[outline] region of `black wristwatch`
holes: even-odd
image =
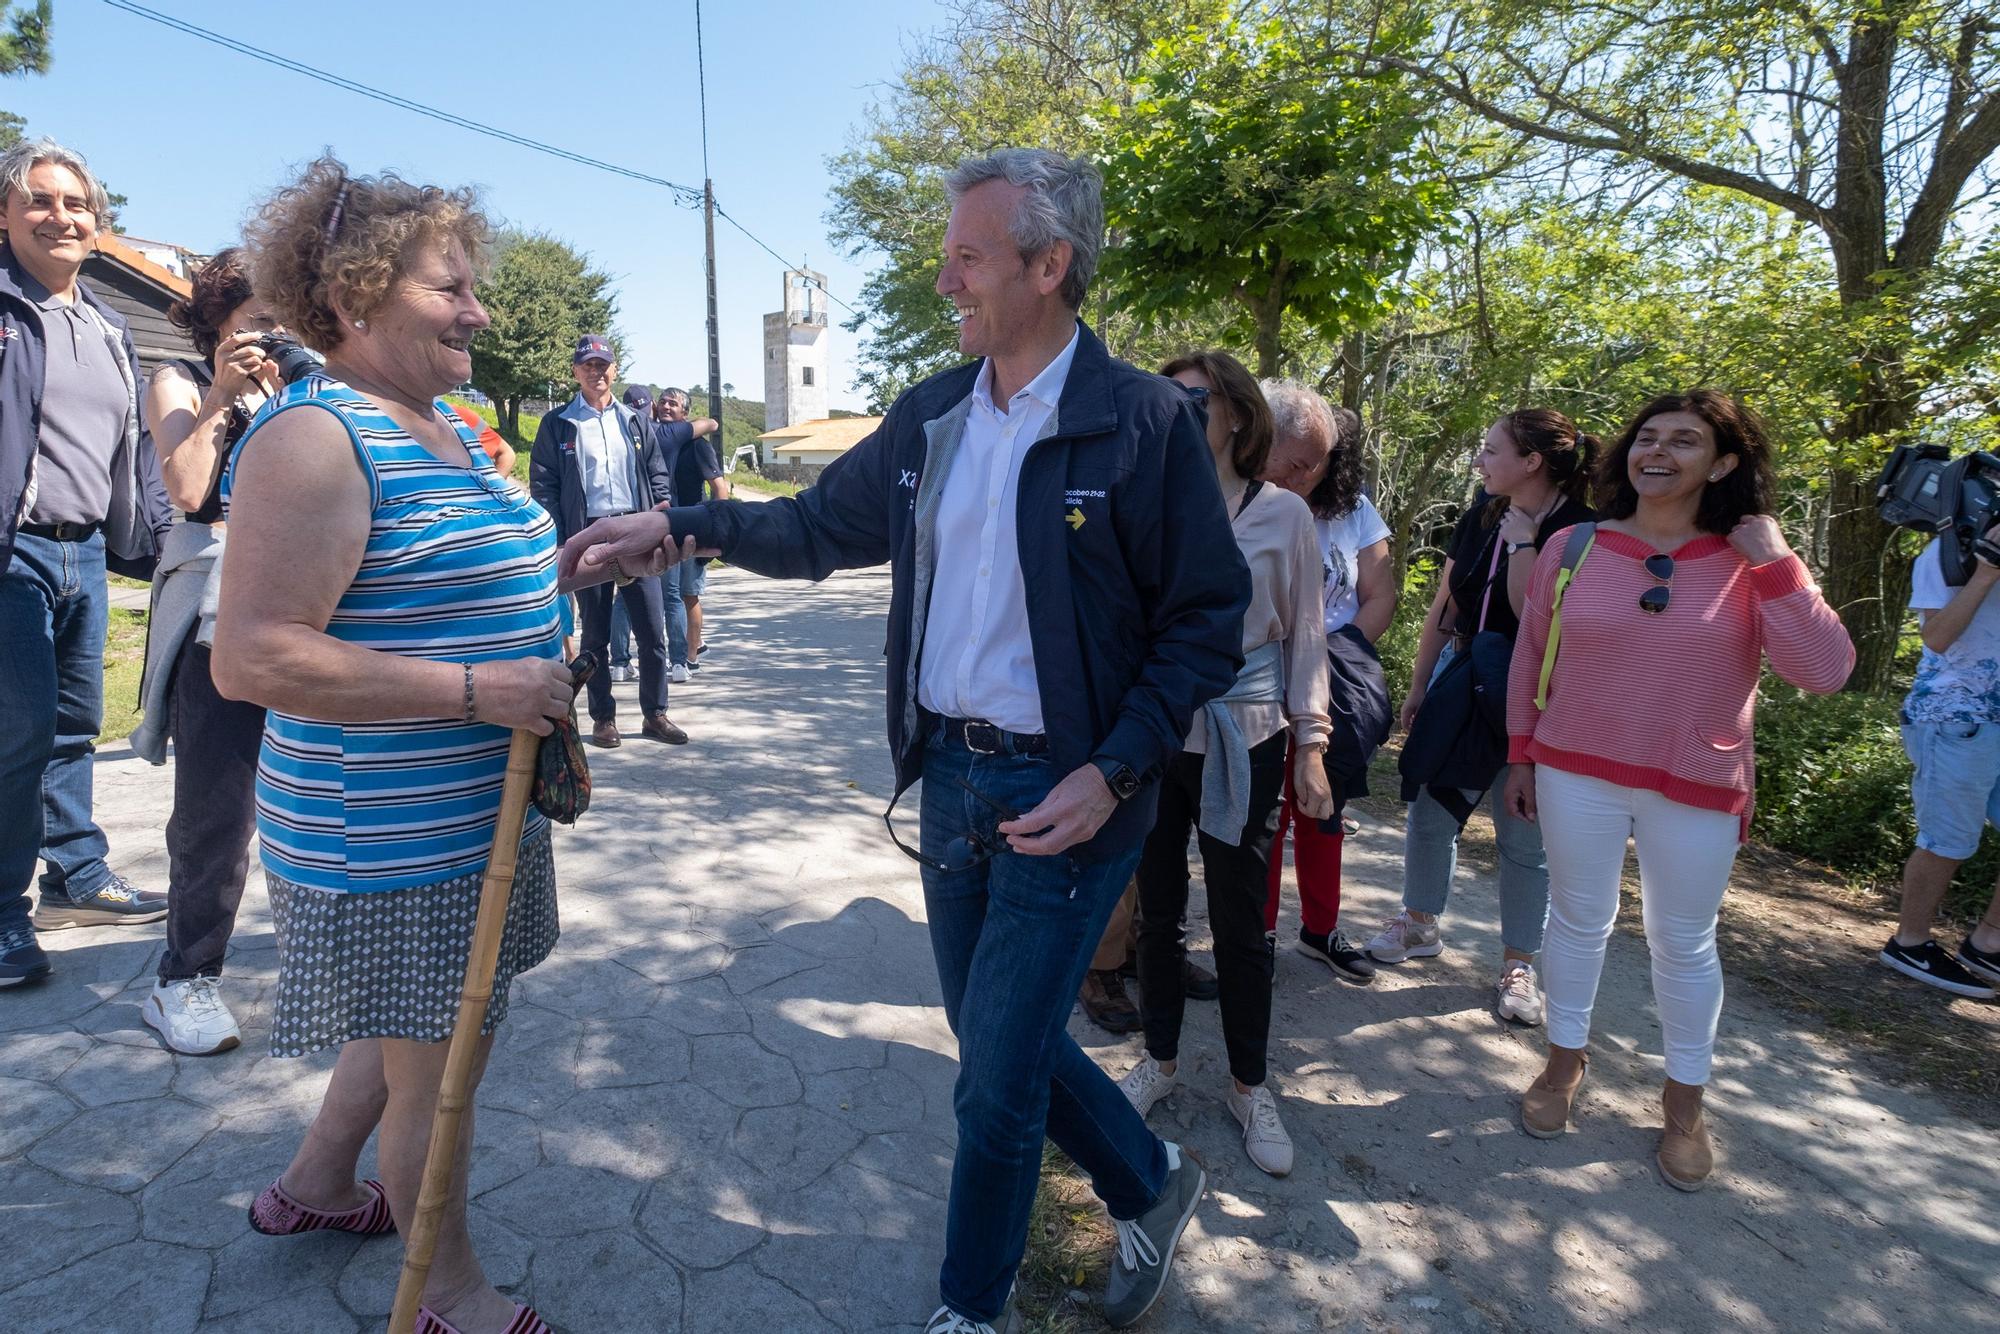
[[[1534,547],[1536,543],[1532,540],[1520,542],[1508,542],[1504,544],[1505,553],[1510,556],[1522,549]]]
[[[1139,791],[1142,785],[1141,780],[1128,766],[1116,760],[1104,757],[1093,757],[1091,762],[1102,773],[1113,796],[1121,802],[1129,799]]]

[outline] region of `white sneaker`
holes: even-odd
[[[219,978],[203,976],[166,983],[157,983],[142,1006],[142,1019],[160,1033],[166,1045],[178,1053],[193,1055],[211,1055],[237,1047],[241,1041],[239,1027],[219,995]]]
[[[692,678],[686,663],[674,663],[671,669],[670,680],[672,684],[685,684]]]
[[[1166,1073],[1154,1058],[1147,1054],[1119,1083],[1118,1087],[1141,1117],[1145,1117],[1156,1104],[1177,1086],[1178,1072]]]
[[[1255,1087],[1247,1094],[1238,1092],[1232,1079],[1225,1098],[1229,1109],[1243,1128],[1245,1149],[1253,1164],[1274,1177],[1284,1177],[1292,1171],[1294,1160],[1293,1143],[1282,1125],[1275,1098],[1267,1084]]]
[[[1427,923],[1418,922],[1405,910],[1389,921],[1379,933],[1367,943],[1363,951],[1378,962],[1399,963],[1411,958],[1436,956],[1442,954],[1441,932],[1437,919]]]
[[[635,679],[636,673],[634,669],[623,664],[615,663],[609,667],[609,679],[615,683],[626,683]]]
[[[1534,967],[1524,961],[1515,960],[1510,962],[1496,985],[1498,995],[1497,1008],[1500,1016],[1531,1026],[1538,1026],[1544,1022],[1545,1006]]]

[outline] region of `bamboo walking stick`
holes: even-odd
[[[405,1254],[389,1328],[392,1334],[412,1334],[435,1248],[441,1217],[451,1190],[461,1120],[469,1099],[470,1076],[475,1052],[492,992],[495,970],[516,871],[519,844],[534,779],[540,736],[521,728],[513,732],[491,852],[482,883],[472,945],[462,986],[460,1006],[448,1049],[416,1211],[405,1244]]]

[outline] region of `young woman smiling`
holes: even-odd
[[[1737,849],[1748,827],[1754,782],[1753,709],[1762,660],[1799,688],[1827,694],[1842,686],[1855,660],[1849,636],[1770,516],[1773,479],[1764,429],[1757,417],[1723,393],[1701,390],[1656,398],[1641,409],[1610,452],[1598,476],[1599,529],[1561,600],[1552,673],[1539,691],[1551,634],[1551,606],[1568,539],[1550,540],[1536,563],[1509,676],[1510,768],[1503,805],[1517,819],[1539,823],[1548,860],[1551,908],[1543,955],[1549,1053],[1546,1068],[1523,1096],[1522,1123],[1529,1135],[1560,1136],[1584,1072],[1592,1008],[1617,907],[1627,838],[1637,845],[1645,928],[1665,1050],[1664,1133],[1655,1159],[1668,1184],[1698,1190],[1712,1170],[1713,1152],[1702,1108],[1724,992],[1714,926]]]

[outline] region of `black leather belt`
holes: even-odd
[[[973,753],[991,755],[1005,754],[1036,755],[1046,754],[1049,748],[1047,736],[1040,734],[1024,734],[1009,732],[987,721],[940,717],[936,720],[943,728],[947,737],[961,742]]]
[[[98,531],[102,524],[96,522],[88,523],[65,522],[54,524],[21,523],[16,531],[43,539],[68,542],[85,542]]]

